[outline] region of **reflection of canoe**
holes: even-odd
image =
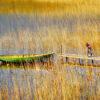
[[[53,58],[53,54],[55,53],[50,53],[48,54],[33,55],[4,55],[0,56],[0,62],[5,63],[17,63],[15,64],[20,63],[32,62],[30,63],[35,62],[46,62],[51,61],[51,58]]]

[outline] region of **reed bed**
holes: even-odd
[[[94,24],[92,28],[92,26],[84,26],[83,30],[84,29],[85,30],[83,33],[82,28],[78,27],[77,32],[75,32],[69,33],[63,30],[62,31],[51,29],[47,29],[47,32],[42,32],[41,28],[40,31],[36,33],[30,32],[29,30],[21,31],[20,33],[20,30],[16,36],[16,33],[8,33],[10,34],[6,36],[2,36],[0,39],[0,46],[1,50],[14,50],[12,51],[21,50],[26,50],[28,54],[29,53],[32,52],[33,54],[38,53],[46,53],[50,52],[61,53],[61,46],[62,48],[62,53],[66,54],[67,53],[82,55],[86,55],[86,43],[89,42],[92,46],[95,57],[96,56],[100,55],[100,43],[99,39],[100,39],[99,31],[97,30],[97,26],[94,27]]]
[[[19,69],[22,70],[20,74],[19,72],[19,77],[17,77],[19,71],[20,70],[16,69],[15,70],[9,69],[10,70],[6,69],[6,70],[8,74],[4,73],[7,75],[9,75],[8,79],[6,81],[5,76],[2,80],[0,90],[0,100],[6,100],[10,99],[19,100],[34,100],[57,100],[55,99],[62,100],[78,100],[82,99],[95,100],[99,100],[100,98],[100,92],[99,81],[100,77],[99,72],[97,73],[94,74],[96,74],[96,78],[93,78],[94,72],[94,69],[92,68],[87,68],[85,73],[85,77],[79,74],[78,76],[77,73],[77,66],[75,70],[72,69],[76,66],[69,70],[66,70],[66,68],[70,68],[69,65],[65,67],[63,66],[59,63],[59,65],[57,65],[53,66],[53,68],[47,71],[46,69],[43,73],[43,69],[33,70],[29,68],[25,69]],[[4,70],[1,71],[4,72]],[[81,74],[83,73],[81,72],[80,72]],[[84,68],[86,68],[85,66]],[[91,72],[92,70],[92,74]],[[9,82],[10,80],[10,84]],[[38,74],[35,74],[36,73]],[[1,76],[2,78],[2,75]]]
[[[67,0],[63,0],[63,2],[54,2],[54,0],[51,0],[51,3],[46,0],[47,2],[41,2],[41,0],[34,0],[25,0],[25,2],[22,1],[24,0],[6,0],[6,4],[4,0],[0,0],[0,5],[4,4],[8,6],[0,6],[0,14],[4,14],[4,13],[8,16],[7,14],[14,14],[18,17],[21,14],[25,14],[25,15],[29,14],[31,16],[40,16],[45,18],[49,16],[50,17],[55,17],[63,19],[66,16],[73,19],[72,21],[75,21],[74,17],[78,19],[82,17],[86,19],[84,23],[84,21],[76,20],[76,26],[74,26],[75,29],[69,25],[65,27],[60,29],[56,26],[57,25],[48,27],[48,26],[41,27],[43,28],[38,27],[39,31],[33,32],[28,28],[23,30],[18,30],[14,32],[10,32],[6,34],[0,35],[0,50],[8,52],[9,51],[15,51],[15,53],[20,53],[16,51],[19,50],[23,50],[23,54],[25,49],[26,52],[27,50],[27,54],[35,54],[53,52],[59,54],[63,53],[64,54],[69,54],[86,55],[86,43],[88,42],[92,45],[93,49],[94,56],[99,56],[100,54],[100,26],[99,22],[100,22],[99,18],[100,14],[100,1],[98,0]],[[63,66],[60,62],[58,62],[54,65],[50,66],[50,70],[44,69],[46,70],[42,69],[44,67],[39,65],[38,65],[33,69],[29,67],[25,68],[22,65],[20,69],[13,66],[5,66],[0,69],[0,100],[100,100],[100,74],[99,68],[97,69],[93,68],[93,66],[87,68],[87,66],[81,66],[79,69],[75,64],[72,68],[70,65]],[[9,27],[14,30],[13,26]],[[63,26],[63,23],[59,23],[57,24],[62,24]],[[93,20],[90,19],[93,18]]]

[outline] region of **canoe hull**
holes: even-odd
[[[4,56],[0,57],[0,65],[14,65],[18,66],[31,65],[42,64],[49,63],[53,63],[54,55],[52,52],[51,54],[47,54],[37,55],[33,56],[35,55],[26,55],[22,56],[24,55],[18,56],[13,55],[11,56]]]

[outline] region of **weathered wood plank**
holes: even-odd
[[[77,64],[82,65],[86,65],[90,66],[90,65],[94,66],[98,66],[99,68],[100,64],[100,57],[91,57],[79,55],[59,55],[59,58],[60,56],[63,62],[64,63]]]

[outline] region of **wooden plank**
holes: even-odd
[[[100,65],[100,57],[91,57],[79,55],[59,55],[60,58],[64,60],[62,60],[64,64],[65,63],[75,64],[82,65],[87,65],[90,66],[88,65],[97,66],[99,67]]]
[[[78,59],[76,58],[84,59],[88,59],[92,60],[92,59],[100,61],[100,57],[90,57],[86,56],[82,55],[84,56],[80,55],[58,55],[61,57],[66,57],[70,58],[74,58]]]

